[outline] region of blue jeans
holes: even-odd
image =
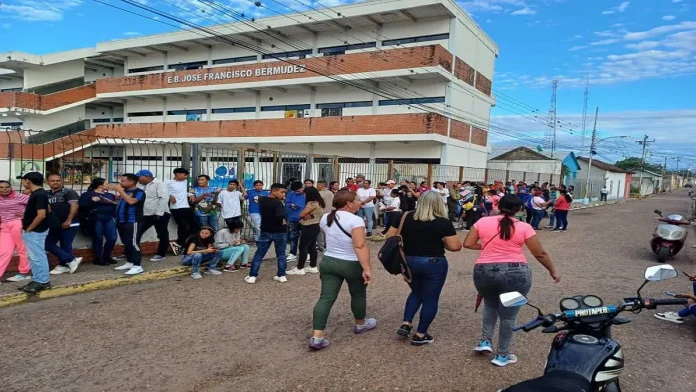
[[[261,230],[260,231],[261,223],[261,217],[260,213],[250,213],[249,215],[251,219],[253,227],[255,231],[255,238],[256,242],[260,238]]]
[[[211,227],[216,233],[217,229],[218,217],[216,214],[212,214],[207,216],[201,215],[197,216],[200,222],[201,227],[203,226],[207,226]]]
[[[371,233],[373,229],[373,219],[374,207],[363,207],[358,210],[358,216],[361,218],[365,219],[367,222],[367,233]]]
[[[445,282],[448,270],[448,263],[446,257],[431,257],[407,256],[406,259],[412,275],[411,292],[407,299],[404,314],[404,321],[411,323],[420,307],[420,318],[417,332],[425,334],[433,321],[438,311],[440,295]]]
[[[534,209],[531,224],[535,229],[540,227],[539,226],[540,224],[544,214],[544,210],[538,210]]]
[[[301,226],[298,221],[288,221],[287,228],[287,241],[290,247],[289,252],[290,254],[297,255],[298,253],[299,235],[300,237]]]
[[[241,244],[236,246],[231,246],[220,250],[221,260],[226,262],[227,265],[242,264],[247,264],[248,262],[250,249],[248,244]],[[235,262],[241,257],[241,261],[238,263]]]
[[[97,260],[108,260],[111,256],[113,250],[118,236],[115,222],[112,217],[99,217],[95,222],[93,237],[93,251]]]
[[[182,265],[187,266],[192,266],[192,273],[199,273],[199,269],[201,265],[205,262],[209,262],[208,269],[214,269],[219,262],[221,258],[219,251],[215,253],[208,253],[204,254],[200,253],[197,253],[186,255],[182,258]]]
[[[285,233],[275,233],[261,232],[260,238],[257,242],[257,249],[252,261],[252,266],[249,276],[253,277],[257,277],[264,257],[268,251],[272,243],[274,244],[277,260],[278,267],[276,276],[286,276],[287,262],[286,256],[287,234]]]
[[[568,223],[567,219],[568,215],[568,210],[564,211],[558,210],[556,212],[555,210],[556,219],[557,221],[555,229],[558,230],[566,230],[567,228]]]
[[[49,265],[45,247],[48,230],[43,232],[23,232],[22,236],[26,249],[28,258],[32,273],[32,280],[38,283],[49,283]]]
[[[555,227],[556,217],[556,216],[555,212],[549,211],[549,220],[550,218],[549,225],[551,227]]]
[[[76,257],[72,253],[73,242],[77,233],[77,227],[71,227],[67,229],[49,230],[46,239],[45,246],[45,250],[54,255],[58,258],[61,265],[66,265]],[[60,241],[60,247],[58,244]]]

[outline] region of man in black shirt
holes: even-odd
[[[285,200],[287,189],[285,185],[277,183],[271,186],[271,193],[268,197],[259,197],[259,206],[261,218],[261,233],[257,243],[257,250],[253,258],[251,270],[249,276],[245,277],[245,281],[250,284],[256,283],[262,261],[272,243],[274,244],[278,265],[278,270],[274,280],[282,283],[287,282],[286,274],[287,264],[286,254],[287,236],[287,230],[286,211],[283,200]]]
[[[139,228],[143,222],[143,210],[146,199],[145,191],[137,187],[138,177],[134,174],[129,173],[121,175],[120,185],[111,184],[108,189],[115,191],[121,196],[116,208],[116,217],[117,229],[122,242],[124,245],[127,262],[114,269],[120,271],[126,271],[124,275],[136,275],[144,272],[141,263],[141,251],[139,241]]]
[[[60,227],[50,227],[46,242],[46,250],[58,258],[60,265],[57,266],[49,273],[55,275],[68,272],[72,274],[76,271],[82,261],[82,257],[74,257],[72,253],[72,247],[78,228],[77,216],[79,196],[74,190],[64,187],[63,179],[59,174],[53,173],[47,176],[47,181],[50,188],[48,194],[50,209],[50,214],[54,215],[60,222]]]
[[[25,244],[32,273],[32,281],[21,289],[29,294],[35,294],[43,290],[51,288],[49,277],[49,265],[45,248],[45,244],[49,226],[47,217],[49,204],[47,192],[43,188],[43,183],[44,179],[42,174],[37,172],[30,172],[22,175],[22,184],[24,188],[31,192],[22,220],[22,225],[23,231],[22,238]]]

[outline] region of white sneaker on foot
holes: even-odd
[[[287,261],[293,261],[298,259],[298,256],[294,254],[289,254],[287,257]]]
[[[134,268],[134,264],[129,262],[126,262],[126,263],[122,265],[115,268],[115,270],[121,271],[130,270],[133,266]]]
[[[83,259],[82,257],[76,257],[69,263],[68,264],[70,274],[75,273]]]
[[[19,282],[27,280],[31,280],[31,277],[27,275],[23,274],[16,274],[16,275],[7,279],[8,282]]]
[[[281,282],[279,283],[284,283],[288,281],[286,276],[275,276],[273,279],[276,281]]]
[[[665,312],[663,313],[655,313],[654,316],[655,317],[659,319],[679,324],[683,324],[683,318],[678,315],[678,313],[674,312]]]
[[[218,270],[214,269],[209,269],[205,271],[204,274],[211,275],[222,275],[222,272]]]
[[[306,273],[307,272],[303,269],[299,269],[296,267],[292,269],[287,271],[286,270],[286,274],[291,275],[305,275]]]
[[[245,282],[249,284],[253,284],[255,283],[257,278],[252,276],[248,276],[244,278]]]
[[[50,272],[51,275],[57,275],[65,273],[69,273],[71,269],[70,268],[66,266],[58,265],[51,271]]]
[[[191,276],[191,278],[196,279],[201,279],[202,277],[203,276],[199,273],[193,273],[189,276]]]
[[[319,269],[316,267],[305,267],[303,272],[310,273],[314,274],[319,273]]]
[[[126,272],[125,271],[125,275],[135,275],[140,274],[144,272],[143,268],[140,266],[134,266],[131,268]]]

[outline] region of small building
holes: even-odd
[[[584,157],[577,157],[577,161],[583,173],[582,179],[578,179],[574,195],[577,200],[585,198],[587,181],[586,178],[588,170],[590,171],[590,177],[589,188],[587,191],[588,198],[592,200],[599,198],[600,190],[605,186],[609,192],[607,200],[618,200],[630,197],[630,186],[626,185],[631,183],[632,172],[593,158],[592,163],[592,168],[589,167],[589,159]]]
[[[632,188],[639,188],[640,195],[649,195],[659,193],[659,190],[662,186],[662,175],[654,172],[638,168],[636,169],[632,169],[633,173],[634,173],[630,184]]]
[[[567,172],[563,173],[563,184],[567,186],[576,186],[577,182],[578,174],[581,168],[574,153],[570,152],[562,162],[562,165],[567,168]]]
[[[547,182],[559,184],[562,170],[562,164],[560,160],[552,158],[526,147],[518,147],[489,159],[487,165],[488,171],[495,171],[499,172],[506,171],[508,180],[513,180],[530,182]]]

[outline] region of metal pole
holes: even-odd
[[[641,170],[639,176],[639,197],[642,196],[642,180],[643,176],[644,164],[646,149],[648,137],[649,136],[645,135],[642,144],[643,150],[642,148],[641,166]]]
[[[589,204],[589,191],[590,177],[593,157],[593,153],[595,148],[596,138],[596,131],[599,108],[597,106],[595,117],[590,147],[589,162],[587,175],[586,180],[584,203]]]

